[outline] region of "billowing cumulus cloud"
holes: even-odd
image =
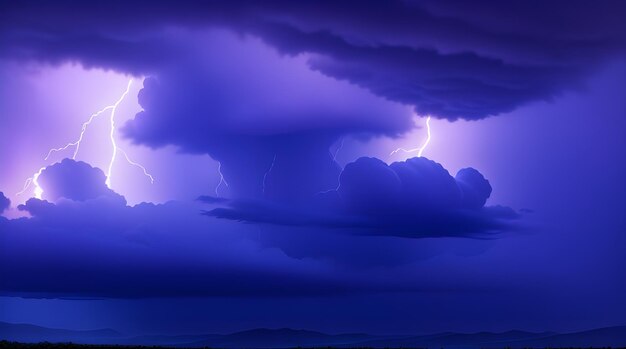
[[[7,209],[10,207],[10,200],[6,197],[5,197],[3,192],[0,192],[0,214],[1,214]]]
[[[484,206],[491,193],[492,189],[490,184],[478,170],[471,168],[465,168],[460,170],[459,170],[455,177],[455,179],[460,190],[462,199],[462,205],[468,208],[479,208]]]
[[[223,30],[196,35],[208,42],[180,67],[164,70],[156,77],[146,79],[137,99],[144,110],[122,128],[122,132],[137,143],[157,147],[173,144],[187,152],[207,153],[219,161],[232,193],[238,196],[268,197],[293,200],[334,186],[340,170],[328,154],[328,147],[343,133],[396,135],[412,127],[414,115],[410,108],[384,99],[354,85],[325,76],[306,67],[304,56],[292,57],[281,56],[272,48],[254,38],[241,38]],[[302,181],[289,180],[297,173]],[[265,176],[271,167],[271,175]]]
[[[95,168],[84,162],[71,160],[66,158],[59,162],[45,168],[38,177],[38,181],[43,190],[42,199],[53,202],[63,198],[75,201],[85,201],[105,196],[117,199],[125,203],[124,198],[106,186],[106,177],[102,170]]]
[[[510,208],[499,206],[483,207],[491,193],[490,183],[474,168],[461,169],[454,178],[440,164],[422,157],[388,165],[377,158],[361,158],[347,165],[341,174],[337,189],[319,193],[314,199],[298,207],[287,207],[280,204],[255,201],[233,201],[229,208],[218,208],[205,212],[210,216],[236,220],[293,226],[309,226],[349,230],[356,234],[395,236],[417,238],[445,236],[487,238],[493,234],[517,229],[514,221],[520,216]]]
[[[413,126],[411,109],[376,96],[347,82],[342,82],[309,69],[306,65],[308,55],[287,56],[281,55],[273,48],[255,37],[238,35],[224,30],[214,30],[209,32],[195,33],[176,31],[170,34],[171,39],[192,43],[196,41],[203,42],[203,46],[193,49],[193,56],[181,58],[181,66],[165,67],[153,78],[146,79],[137,99],[144,110],[126,125],[127,134],[138,141],[153,145],[176,143],[192,151],[199,146],[202,151],[206,145],[211,143],[211,136],[223,134],[237,136],[261,137],[280,134],[324,132],[328,133],[355,132],[395,135]],[[175,122],[177,126],[174,131],[166,128]]]

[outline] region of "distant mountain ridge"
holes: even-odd
[[[314,331],[285,328],[277,329],[259,328],[227,334],[183,335],[173,336],[161,335],[127,336],[111,329],[90,330],[82,331],[49,328],[27,324],[15,324],[0,322],[0,340],[23,342],[70,342],[88,344],[108,344],[153,345],[176,347],[256,348],[333,347],[367,347],[378,348],[393,347],[416,348],[448,348],[461,349],[510,347],[510,348],[581,347],[626,347],[626,326],[617,326],[570,333],[541,332],[537,333],[522,331],[463,333],[447,332],[428,335],[410,335],[380,336],[360,333],[330,334]]]
[[[188,344],[192,346],[207,346],[225,348],[282,348],[305,347],[334,346],[349,345],[357,343],[388,338],[397,338],[397,336],[377,336],[357,333],[353,334],[338,334],[334,335],[308,330],[296,330],[288,328],[274,329],[259,328],[255,329],[237,332],[220,337]]]
[[[105,342],[115,338],[120,338],[124,336],[117,331],[110,329],[86,330],[82,331],[50,328],[27,324],[16,324],[0,322],[0,339],[5,340],[21,342],[38,342],[42,341],[55,342],[62,342],[91,343],[102,338]]]

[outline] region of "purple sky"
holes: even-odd
[[[129,333],[212,333],[263,327],[293,327],[331,332],[428,333],[443,331],[504,331],[512,329],[567,331],[626,324],[625,292],[626,202],[626,100],[626,39],[623,21],[616,15],[625,5],[611,1],[592,8],[586,3],[482,4],[469,8],[462,2],[395,3],[362,5],[270,2],[263,6],[247,2],[194,4],[136,4],[120,12],[119,4],[88,6],[31,2],[0,5],[0,195],[11,200],[8,208],[0,199],[0,320],[74,329],[113,328]],[[75,162],[70,148],[44,159],[49,150],[75,140],[89,116],[119,99],[131,78],[134,84],[116,112],[115,143],[154,177],[154,184],[118,152],[108,188],[104,181],[112,154],[109,114],[102,114],[88,128]],[[43,200],[33,199],[33,186],[18,196],[25,180],[42,168]],[[396,148],[417,148],[426,141],[425,116],[430,115],[432,137],[420,159],[415,152],[390,154]],[[563,13],[557,20],[548,15],[557,9]]]

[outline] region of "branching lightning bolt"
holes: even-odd
[[[82,142],[84,134],[87,128],[95,118],[106,111],[113,109],[114,106],[108,106],[103,109],[91,115],[89,119],[84,123],[83,123],[79,137],[75,142],[67,143],[64,147],[50,149],[47,155],[44,160],[48,160],[53,153],[65,150],[72,146],[76,146],[73,154],[72,159],[76,160],[75,159],[78,153],[80,147],[80,143]]]
[[[398,152],[401,151],[408,153],[417,151],[418,153],[418,157],[422,157],[423,152],[429,143],[431,139],[431,133],[430,122],[431,118],[429,115],[426,120],[427,134],[427,138],[421,147],[412,149],[398,148],[390,153],[390,155],[393,155]]]
[[[148,173],[145,167],[138,163],[131,160],[127,153],[122,149],[118,147],[114,136],[115,132],[115,114],[118,107],[129,93],[133,81],[131,78],[128,83],[125,91],[115,104],[107,106],[99,111],[91,115],[87,121],[82,124],[81,130],[78,138],[75,142],[70,142],[63,146],[58,148],[53,148],[49,150],[44,160],[48,160],[50,156],[54,153],[66,150],[71,147],[75,147],[73,152],[72,159],[75,160],[78,154],[79,149],[85,133],[88,127],[94,119],[107,111],[110,111],[110,137],[113,150],[112,156],[108,166],[106,178],[106,185],[110,188],[111,184],[112,168],[117,156],[118,151],[122,153],[128,163],[141,169],[144,175],[150,179],[151,183],[155,183],[152,175]],[[43,191],[38,182],[38,178],[45,167],[43,167],[31,177],[27,179],[22,190],[16,194],[21,195],[32,185],[35,187],[34,194],[36,198],[41,199]]]
[[[224,184],[228,187],[230,186],[229,185],[221,171],[221,162],[218,161],[218,168],[217,170],[220,176],[220,180],[215,189],[216,198],[217,197],[219,197],[219,189],[223,183]]]

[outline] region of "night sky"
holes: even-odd
[[[1,1],[0,10],[0,321],[73,329],[111,328],[133,334],[223,333],[261,327],[380,334],[455,331],[573,331],[626,324],[626,2],[622,1],[176,1]]]

